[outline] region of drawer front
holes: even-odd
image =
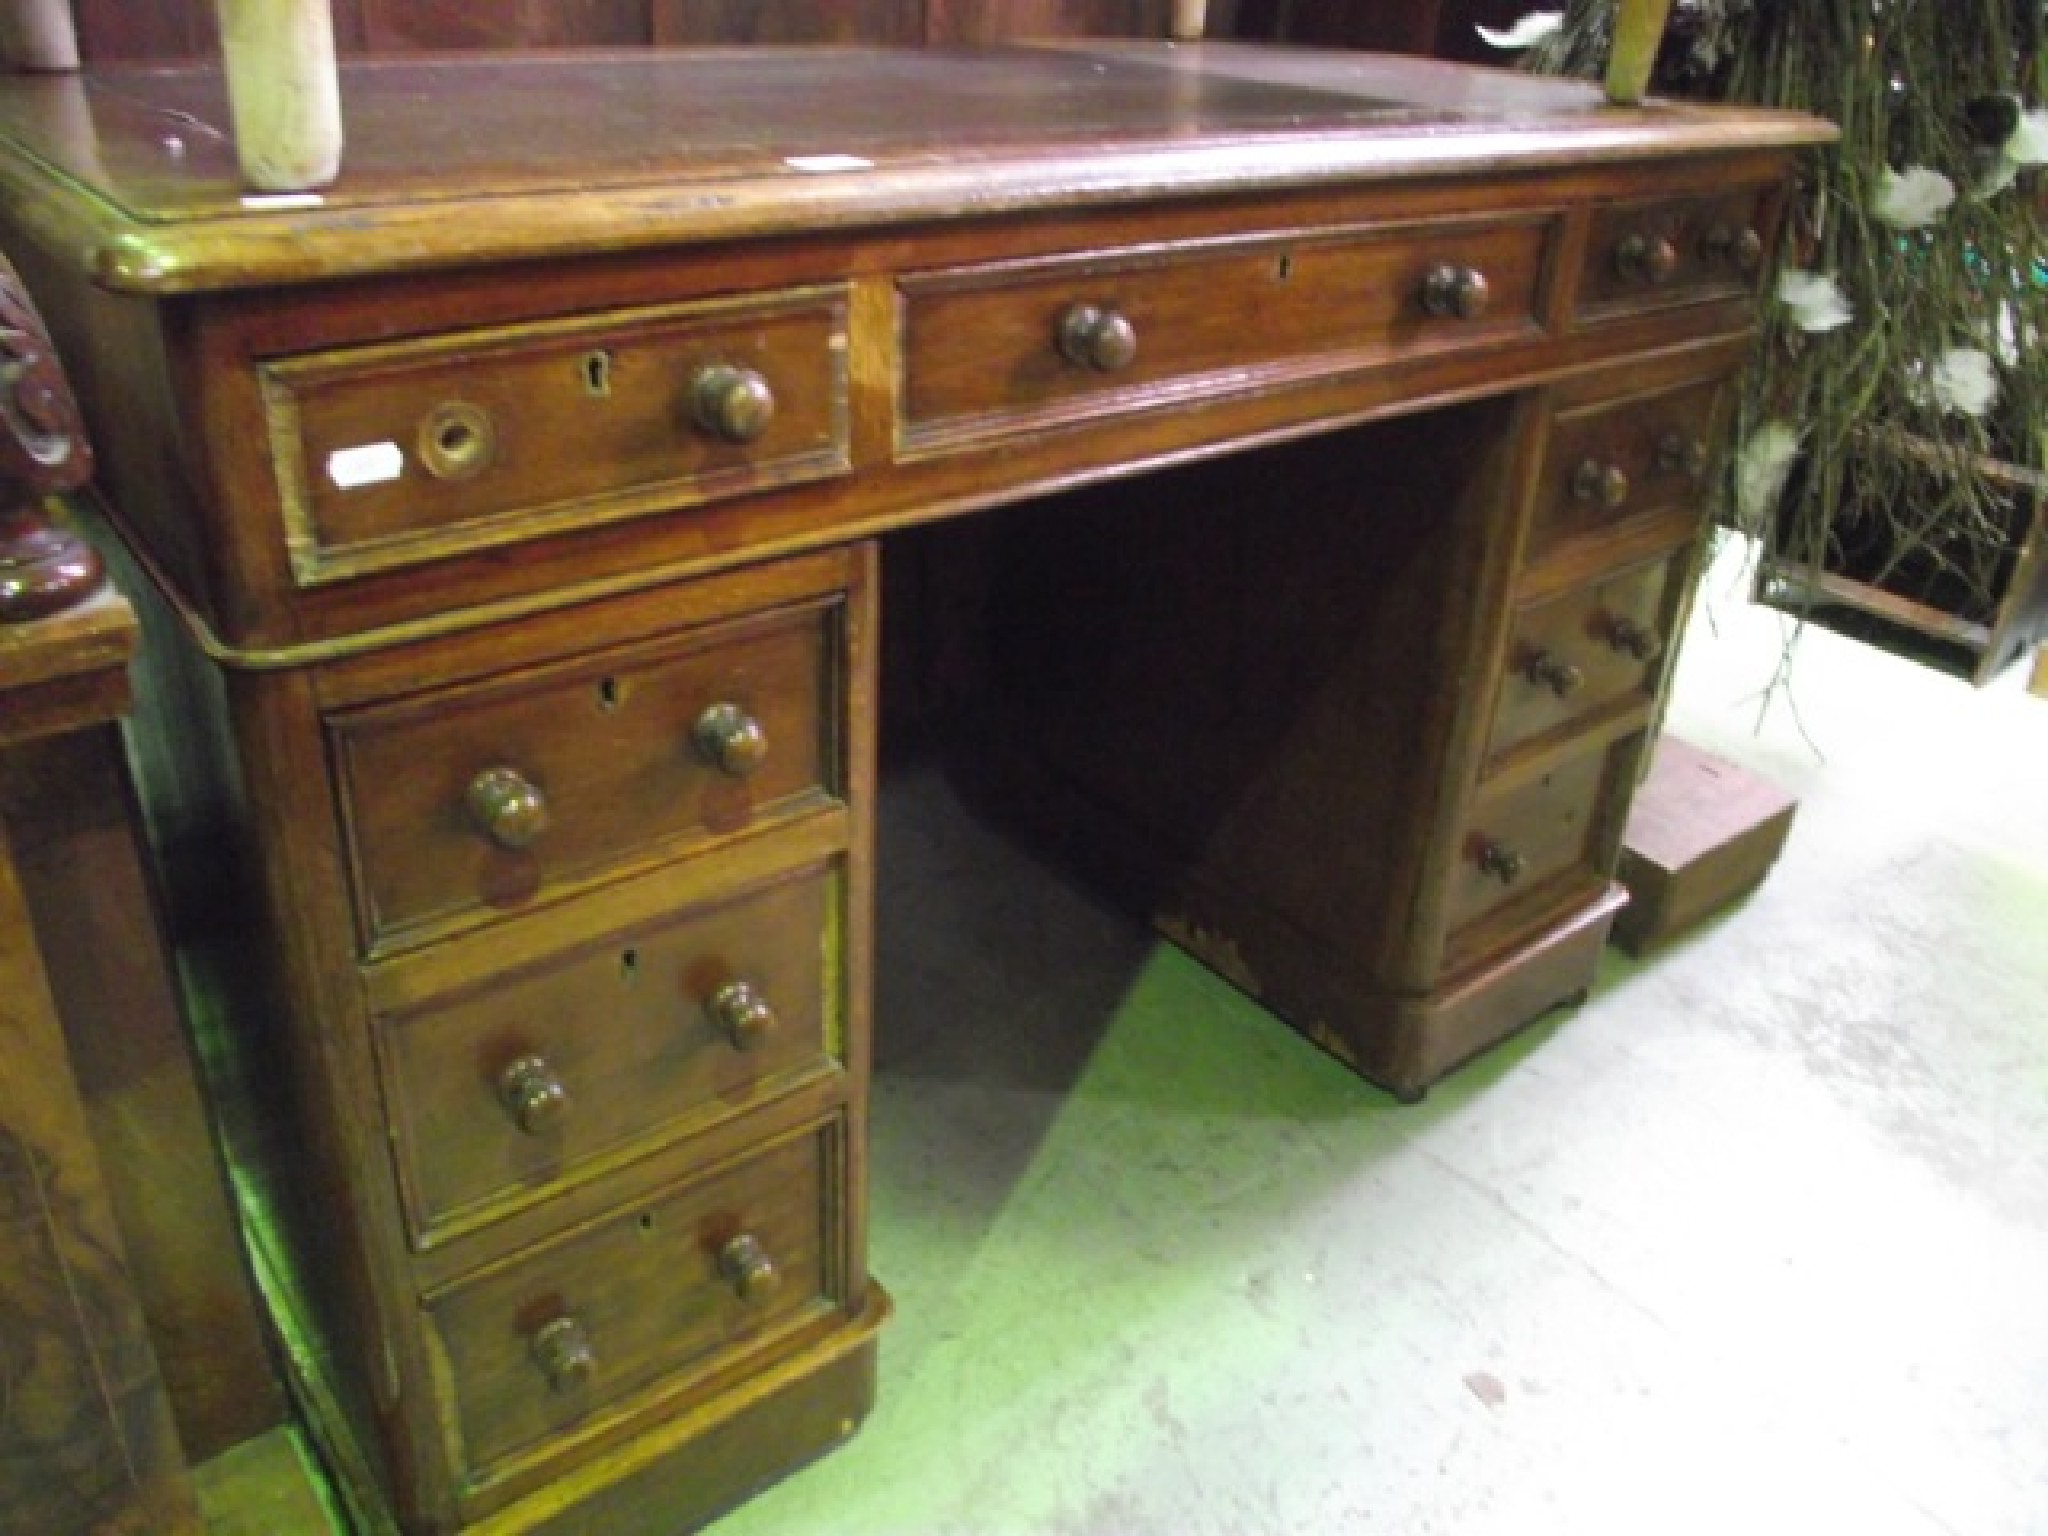
[[[263,366],[261,378],[295,579],[308,585],[628,516],[846,472],[849,466],[846,302],[840,290],[816,290],[745,303],[657,308],[470,332],[289,358]]]
[[[1662,671],[1662,660],[1673,615],[1666,600],[1676,562],[1670,557],[1629,569],[1554,599],[1522,608],[1515,618],[1489,740],[1488,758],[1495,759],[1522,743],[1604,715],[1619,705],[1649,704]]]
[[[409,1217],[416,1237],[429,1242],[448,1228],[556,1193],[562,1182],[649,1138],[689,1132],[743,1111],[799,1073],[823,1070],[844,1048],[844,1000],[826,990],[839,976],[843,874],[836,867],[808,870],[677,919],[491,982],[448,1002],[378,1021]]]
[[[1526,783],[1503,790],[1482,791],[1458,843],[1446,901],[1448,928],[1454,936],[1497,910],[1560,879],[1581,874],[1590,882],[1599,871],[1601,819],[1609,755],[1601,751],[1583,754]]]
[[[1706,299],[1754,295],[1761,280],[1764,254],[1773,249],[1778,198],[1775,187],[1746,187],[1722,193],[1624,204],[1599,211],[1593,219],[1578,295],[1580,316],[1594,320]]]
[[[1105,410],[1142,409],[1387,359],[1500,341],[1535,329],[1551,228],[1546,220],[1531,220],[1365,234],[1342,232],[1258,236],[1136,252],[1097,253],[929,273],[902,282],[904,445],[910,451],[964,439],[1099,417]]]
[[[1539,561],[1573,539],[1600,536],[1625,522],[1670,516],[1682,538],[1702,508],[1703,485],[1718,438],[1719,383],[1710,381],[1557,412],[1552,425],[1538,486],[1527,552],[1529,562]]]
[[[445,1359],[466,1468],[474,1476],[644,1391],[678,1386],[765,1343],[778,1327],[830,1310],[844,1286],[837,1219],[842,1134],[835,1122],[770,1146],[728,1169],[628,1206],[504,1265],[472,1277],[425,1302],[427,1321]]]
[[[369,949],[528,904],[601,872],[655,861],[715,837],[792,818],[844,794],[843,605],[827,601],[336,715],[329,723],[364,945]]]

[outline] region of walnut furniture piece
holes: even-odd
[[[85,915],[79,905],[42,901],[17,844],[21,836],[41,842],[72,821],[95,786],[48,783],[48,765],[74,760],[73,739],[99,737],[125,704],[137,630],[133,610],[104,584],[101,563],[87,544],[49,518],[44,502],[88,478],[93,460],[72,395],[39,316],[13,269],[0,257],[0,1528],[65,1536],[117,1532],[198,1533],[197,1507],[78,1076],[67,1016],[45,949]],[[139,937],[116,922],[105,937],[116,948]]]
[[[0,257],[0,1188],[8,1213],[0,1248],[0,1528],[43,1533],[145,1531],[157,1536],[200,1529],[185,1459],[210,1456],[274,1423],[283,1411],[228,1207],[219,1156],[202,1104],[143,862],[141,832],[115,721],[130,707],[129,669],[140,637],[133,608],[108,585],[94,549],[52,514],[49,494],[85,484],[94,462],[69,386],[32,299]]]
[[[735,51],[345,65],[349,162],[324,197],[243,198],[216,75],[194,68],[4,83],[0,105],[0,220],[55,326],[94,423],[121,542],[158,592],[151,649],[175,713],[152,789],[186,944],[221,955],[228,1100],[280,1110],[248,1154],[278,1202],[280,1295],[315,1320],[302,1363],[321,1429],[375,1521],[406,1531],[666,1532],[707,1517],[850,1432],[868,1407],[883,1295],[865,1271],[865,1179],[879,566],[948,519],[1003,531],[987,599],[997,706],[1171,930],[1357,1069],[1406,1095],[1588,984],[1616,902],[1612,860],[1691,571],[1722,390],[1744,356],[1794,151],[1828,135],[1810,119],[1673,106],[1614,112],[1587,87],[1358,55],[1103,43],[976,53]]]
[[[118,595],[107,588],[70,610],[30,621],[0,622],[0,813],[0,863],[0,1398],[0,1529],[56,1535],[198,1536],[202,1529],[187,1467],[65,1031],[65,1023],[39,941],[38,914],[17,861],[15,836],[42,823],[25,816],[12,791],[34,764],[68,752],[75,732],[94,733],[121,711],[136,633],[135,616]]]

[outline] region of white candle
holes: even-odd
[[[70,0],[0,0],[0,55],[11,68],[35,71],[66,71],[78,69],[79,57]]]
[[[1621,105],[1640,102],[1647,90],[1667,22],[1671,0],[1620,0],[1614,21],[1613,44],[1604,86],[1608,99]]]
[[[1174,0],[1171,27],[1173,38],[1184,40],[1199,40],[1205,35],[1207,0]]]
[[[293,191],[325,186],[339,174],[343,137],[330,0],[216,0],[238,157],[245,179],[264,191]]]

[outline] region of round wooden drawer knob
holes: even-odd
[[[710,707],[700,715],[693,728],[693,739],[699,755],[722,773],[733,778],[748,778],[762,766],[768,756],[769,742],[761,722],[735,703],[721,702]]]
[[[1503,886],[1512,885],[1520,879],[1524,870],[1524,861],[1520,854],[1505,844],[1489,839],[1479,845],[1475,862],[1482,873],[1499,881]]]
[[[555,1391],[566,1392],[586,1384],[596,1372],[596,1358],[586,1330],[576,1318],[564,1316],[547,1323],[532,1336],[530,1347],[532,1358]]]
[[[566,1116],[570,1101],[565,1084],[546,1060],[538,1055],[530,1055],[514,1060],[499,1077],[499,1092],[501,1100],[521,1130],[528,1135],[540,1136],[560,1127]]]
[[[756,1048],[779,1028],[779,1019],[773,1007],[757,987],[746,980],[736,980],[721,986],[705,1002],[706,1011],[715,1025],[736,1050],[746,1051]]]
[[[1096,372],[1116,372],[1128,367],[1135,360],[1138,344],[1134,327],[1126,317],[1114,309],[1082,303],[1070,306],[1061,316],[1056,335],[1058,350],[1069,362]]]
[[[1628,476],[1620,466],[1589,459],[1580,464],[1574,472],[1571,487],[1573,496],[1579,500],[1593,503],[1609,510],[1617,510],[1627,503],[1632,488]]]
[[[1608,642],[1615,651],[1643,662],[1653,661],[1662,653],[1663,640],[1656,631],[1627,616],[1616,616],[1609,623],[1607,633]]]
[[[713,364],[697,371],[689,386],[691,418],[704,430],[732,444],[749,444],[764,435],[775,415],[776,401],[771,387],[763,375],[754,370],[727,364]]]
[[[1425,312],[1436,317],[1474,321],[1484,316],[1490,304],[1490,285],[1484,273],[1473,267],[1439,262],[1428,269],[1423,282],[1421,304]]]
[[[1657,451],[1657,466],[1666,472],[1680,474],[1696,479],[1704,475],[1709,465],[1710,454],[1707,442],[1702,438],[1675,431],[1664,434],[1659,441]]]
[[[1726,264],[1742,276],[1752,274],[1760,267],[1763,253],[1763,238],[1755,228],[1718,224],[1710,228],[1702,242],[1703,252],[1710,261]]]
[[[758,1304],[774,1294],[781,1287],[781,1273],[757,1238],[748,1233],[733,1238],[722,1247],[718,1256],[718,1271],[738,1297],[747,1304]]]
[[[1539,650],[1528,657],[1523,666],[1524,675],[1531,683],[1547,688],[1560,699],[1568,698],[1580,690],[1586,680],[1581,669],[1551,652]]]
[[[1679,265],[1678,251],[1672,241],[1661,236],[1634,234],[1623,239],[1615,249],[1615,262],[1617,270],[1624,278],[1654,286],[1660,285],[1672,279]]]
[[[502,848],[517,851],[531,846],[546,830],[550,821],[549,807],[541,789],[512,767],[500,766],[485,769],[473,778],[467,792],[467,805],[473,821],[483,833]]]

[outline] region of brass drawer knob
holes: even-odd
[[[1475,856],[1475,862],[1481,873],[1498,880],[1505,886],[1511,886],[1521,878],[1524,870],[1523,857],[1507,845],[1488,838],[1480,843]]]
[[[501,1100],[521,1131],[529,1135],[539,1136],[559,1128],[566,1116],[570,1101],[565,1084],[548,1062],[539,1055],[528,1055],[515,1060],[501,1073],[498,1086]]]
[[[1705,474],[1709,464],[1710,452],[1705,439],[1674,430],[1664,434],[1659,441],[1657,449],[1657,464],[1660,470],[1697,479]]]
[[[496,765],[475,775],[467,789],[467,805],[473,821],[493,842],[508,850],[522,850],[532,845],[546,830],[550,821],[549,807],[541,789],[512,767]]]
[[[1618,510],[1627,502],[1632,488],[1627,474],[1619,465],[1588,459],[1578,465],[1572,477],[1571,492],[1576,499],[1593,503],[1609,510]]]
[[[1607,627],[1607,640],[1612,649],[1642,662],[1654,661],[1662,653],[1663,643],[1661,636],[1654,630],[1627,616],[1617,615],[1612,618]]]
[[[733,1238],[722,1247],[718,1256],[718,1271],[740,1300],[749,1304],[758,1304],[774,1294],[780,1287],[782,1274],[756,1237],[744,1233]]]
[[[1725,223],[1713,225],[1702,239],[1702,253],[1710,262],[1726,264],[1741,275],[1752,275],[1760,267],[1763,253],[1763,242],[1760,233],[1752,227],[1739,227]]]
[[[1669,281],[1676,271],[1679,263],[1679,254],[1673,242],[1664,236],[1633,234],[1623,239],[1615,249],[1615,266],[1620,275],[1629,280],[1656,286]]]
[[[546,1324],[533,1334],[530,1343],[531,1357],[556,1392],[566,1392],[585,1385],[596,1372],[596,1359],[588,1334],[581,1323],[573,1317],[563,1315]]]
[[[1484,317],[1490,302],[1490,286],[1485,274],[1476,268],[1438,262],[1425,273],[1421,295],[1421,306],[1428,315],[1471,321]]]
[[[700,715],[693,728],[693,741],[700,756],[722,773],[734,778],[748,778],[762,766],[768,756],[769,742],[761,722],[735,703],[721,702],[711,706]]]
[[[734,980],[720,987],[706,1000],[705,1009],[714,1024],[736,1050],[745,1051],[754,1049],[778,1029],[779,1019],[771,1004],[756,986],[746,980]]]
[[[1123,370],[1134,361],[1138,345],[1135,329],[1126,317],[1115,309],[1077,302],[1068,307],[1060,317],[1056,334],[1058,350],[1070,363],[1097,372],[1109,373]]]
[[[1524,676],[1533,684],[1547,688],[1560,699],[1568,698],[1579,691],[1585,680],[1582,669],[1547,650],[1537,650],[1526,658],[1522,668]]]
[[[775,415],[776,403],[772,389],[765,377],[755,370],[728,364],[713,364],[697,370],[689,384],[690,416],[700,428],[734,445],[751,443],[763,436]]]

